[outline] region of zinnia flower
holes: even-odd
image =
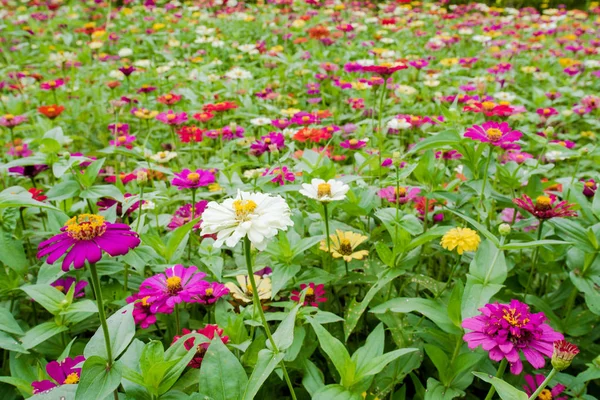
[[[245,235],[258,250],[265,250],[268,240],[275,236],[279,230],[287,230],[288,227],[294,224],[290,218],[291,212],[289,206],[281,196],[272,196],[267,194],[238,191],[237,197],[228,199],[220,204],[213,201],[209,203],[203,214],[203,226],[201,234],[217,234],[217,239],[213,246],[220,248],[224,244],[229,247],[234,247]]]
[[[463,339],[467,342],[470,350],[480,346],[488,352],[491,360],[498,361],[505,359],[510,363],[510,372],[516,375],[522,373],[523,367],[519,352],[522,352],[528,362],[536,369],[544,367],[545,363],[544,355],[551,358],[553,351],[553,342],[563,339],[563,335],[555,331],[548,325],[543,322],[547,319],[543,313],[531,313],[528,305],[516,300],[511,300],[510,304],[487,304],[479,309],[483,314],[463,320],[462,327],[472,331],[464,335]]]
[[[573,358],[580,352],[577,346],[564,340],[556,340],[554,344],[553,352],[551,361],[552,365],[556,370],[561,371],[567,368],[571,365]]]
[[[319,201],[324,203],[334,201],[344,200],[349,189],[349,186],[340,181],[332,179],[328,180],[327,182],[321,179],[316,178],[312,179],[310,184],[306,183],[302,184],[302,189],[298,191],[305,196]]]
[[[513,199],[513,203],[517,205],[521,208],[527,211],[537,218],[543,220],[558,217],[572,217],[577,216],[577,213],[571,209],[575,205],[566,201],[561,201],[557,204],[553,205],[554,200],[546,196],[538,196],[534,204],[531,198],[524,194],[521,198]]]
[[[367,144],[367,140],[350,139],[340,143],[340,146],[347,149],[356,150],[365,147]]]
[[[204,287],[202,292],[192,298],[193,302],[204,304],[213,304],[220,298],[230,293],[228,287],[218,282],[210,282],[208,286]]]
[[[85,296],[85,288],[89,283],[83,280],[77,282],[75,278],[71,277],[65,277],[55,281],[50,285],[65,294],[68,293],[72,285],[75,284],[74,293],[73,298],[79,298]]]
[[[228,336],[223,336],[224,331],[216,325],[207,324],[204,328],[197,331],[191,331],[186,328],[182,329],[182,336],[184,336],[191,333],[197,333],[206,337],[207,339],[212,340],[216,335],[220,337],[223,344],[227,344],[229,340]],[[205,342],[196,346],[196,354],[189,363],[188,366],[192,368],[199,369],[201,365],[204,356],[211,342]],[[194,348],[195,338],[188,338],[184,343],[184,347],[188,350]],[[175,336],[173,340],[172,344],[176,343],[181,337],[181,336]]]
[[[300,291],[294,290],[291,293],[290,299],[294,301],[299,303],[301,299],[301,292],[305,290],[305,295],[303,305],[305,306],[310,305],[314,307],[318,307],[319,303],[325,302],[328,300],[325,296],[326,293],[324,288],[324,284],[314,285],[316,284],[312,282],[308,284],[300,284]]]
[[[39,244],[37,258],[48,256],[46,262],[51,264],[58,260],[61,256],[66,255],[62,263],[62,271],[68,271],[71,264],[77,269],[83,268],[86,260],[90,263],[97,263],[102,257],[102,251],[107,252],[111,257],[124,255],[141,243],[137,233],[132,231],[129,225],[125,224],[106,222],[102,216],[91,214],[82,214],[68,220],[61,229],[61,233]]]
[[[171,182],[172,185],[178,187],[179,190],[185,189],[187,188],[192,189],[196,189],[200,187],[207,186],[215,182],[215,177],[213,173],[207,170],[198,169],[194,172],[188,169],[184,169],[180,172],[175,174],[175,176]]]
[[[177,113],[172,110],[168,110],[167,112],[160,113],[156,115],[156,119],[166,124],[171,125],[178,125],[182,124],[188,120],[187,113],[183,112],[181,113]]]
[[[547,388],[543,389],[535,400],[566,400],[569,398],[565,396],[558,397],[566,388],[563,384],[558,384],[551,389]],[[530,375],[525,375],[526,385],[523,385],[523,387],[528,396],[531,396],[545,380],[545,376],[537,373],[534,377]]]
[[[498,123],[491,120],[480,125],[474,125],[465,132],[464,136],[485,143],[489,143],[495,146],[501,146],[505,144],[514,142],[518,140],[522,137],[522,133],[516,130],[512,130],[506,122]]]
[[[42,106],[38,107],[38,111],[42,114],[48,118],[52,120],[58,117],[65,109],[65,107],[61,105],[49,105],[47,106]]]
[[[358,246],[365,241],[368,237],[349,231],[345,232],[340,230],[336,230],[336,234],[330,235],[331,243],[331,253],[334,258],[343,258],[345,262],[350,262],[354,259],[361,260],[370,253],[366,250],[354,251]],[[320,241],[320,249],[324,251],[328,251],[326,240]]]
[[[377,194],[381,198],[393,203],[405,204],[417,198],[420,192],[420,188],[415,188],[389,186],[380,190],[379,190]],[[391,164],[394,160],[389,159]]]
[[[234,283],[230,282],[225,283],[226,288],[228,288],[234,299],[246,304],[252,303],[253,297],[252,289],[248,275],[239,275],[235,277],[239,285],[239,286]],[[259,299],[264,300],[270,300],[272,293],[272,286],[270,278],[254,274]]]
[[[166,306],[171,309],[177,304],[184,302],[192,302],[192,297],[204,292],[209,285],[203,278],[207,275],[203,272],[197,272],[198,268],[195,266],[190,266],[186,269],[182,264],[178,264],[166,269],[164,274],[160,273],[144,280],[140,286],[140,290],[138,296],[142,298],[149,296],[146,301],[151,304],[150,310],[154,313],[158,312],[162,307]]]
[[[186,204],[180,207],[174,214],[170,222],[167,226],[168,229],[173,230],[201,216],[206,208],[208,201],[206,200],[201,200],[195,204],[194,211],[194,215],[192,218],[192,204]],[[194,225],[193,230],[196,230],[201,228],[202,221],[200,221]]]
[[[73,368],[85,360],[85,357],[81,355],[74,358],[67,357],[61,362],[55,361],[49,362],[46,366],[46,372],[54,381],[48,380],[38,381],[32,382],[33,394],[41,393],[61,385],[70,384],[75,384],[79,383],[81,371],[81,368]]]
[[[442,238],[441,244],[444,249],[452,251],[456,248],[457,254],[462,255],[466,251],[476,251],[481,241],[481,239],[477,232],[469,228],[464,228],[458,227],[449,230]]]
[[[23,123],[27,120],[27,117],[23,115],[17,116],[10,114],[6,114],[2,116],[0,116],[0,126],[4,126],[10,128],[12,128],[19,125]]]

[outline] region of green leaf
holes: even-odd
[[[314,396],[317,391],[324,387],[324,379],[323,374],[317,367],[314,363],[307,359],[302,362],[304,363],[302,384],[311,396]]]
[[[189,363],[196,355],[196,347],[189,350],[185,349],[184,343],[190,338],[194,338],[194,342],[195,346],[199,346],[200,344],[210,342],[210,340],[204,336],[195,333],[191,333],[180,338],[177,344],[171,346],[165,353],[165,360],[169,362],[178,361],[166,371],[158,388],[158,393],[161,394],[166,393],[175,384]],[[179,356],[180,352],[184,352],[182,357]]]
[[[574,270],[569,273],[570,280],[579,291],[584,293],[586,303],[591,312],[597,315],[600,315],[600,292],[598,289],[598,285],[590,278],[579,276]]]
[[[30,297],[52,314],[55,315],[61,311],[63,307],[67,305],[67,301],[65,296],[61,291],[50,285],[39,284],[41,285],[35,285],[23,286],[21,289]]]
[[[443,385],[448,386],[450,382],[451,377],[449,373],[452,366],[450,363],[450,360],[448,356],[442,349],[435,345],[425,344],[424,347],[426,353],[429,358],[435,366],[438,372],[439,377]]]
[[[368,360],[368,361],[359,367],[356,373],[357,377],[357,381],[369,376],[377,374],[383,370],[387,365],[401,356],[420,350],[416,348],[406,348],[404,349],[399,349]]]
[[[76,392],[79,385],[61,385],[50,390],[33,396],[27,400],[58,400],[56,399],[65,400],[75,400],[76,396]]]
[[[83,186],[87,188],[93,185],[98,177],[99,172],[102,168],[106,158],[102,158],[94,161],[89,165],[85,169],[84,173],[79,179]]]
[[[281,323],[273,335],[273,339],[279,351],[284,351],[289,348],[292,344],[294,339],[294,331],[296,316],[302,304],[298,304],[290,311]],[[273,350],[270,341],[266,341],[266,345],[268,349]]]
[[[370,312],[377,314],[382,314],[389,310],[393,312],[406,313],[417,311],[431,320],[444,331],[451,334],[461,334],[463,331],[455,326],[450,319],[445,308],[441,302],[432,299],[414,298],[396,298],[372,308]]]
[[[24,275],[29,265],[22,241],[12,237],[11,234],[0,229],[0,261],[14,271],[21,275]]]
[[[80,185],[76,181],[72,180],[65,180],[54,185],[50,188],[46,194],[49,201],[61,201],[72,198],[78,196],[81,190]]]
[[[196,224],[200,221],[201,217],[199,217],[180,227],[175,230],[172,235],[169,239],[166,248],[165,257],[169,263],[174,261],[172,259],[181,244],[187,242],[187,236],[195,224]]]
[[[501,250],[517,250],[531,248],[539,246],[552,245],[571,245],[574,243],[564,241],[556,240],[538,240],[540,241],[520,242],[512,242],[505,244],[501,246]]]
[[[427,400],[450,400],[460,396],[464,396],[464,392],[455,388],[451,387],[446,387],[434,378],[428,378],[427,383],[427,388],[424,399]]]
[[[508,383],[502,380],[491,375],[480,372],[473,372],[474,375],[483,380],[493,385],[502,400],[528,400],[527,394],[517,389]]]
[[[356,368],[356,364],[352,361],[348,352],[344,345],[339,340],[332,336],[329,332],[313,319],[307,316],[306,318],[313,328],[318,338],[321,348],[331,360],[341,377],[341,384],[345,387],[351,387],[356,381],[355,376]]]
[[[442,131],[419,142],[407,152],[406,156],[420,151],[430,149],[439,149],[440,147],[455,144],[460,142],[461,138],[456,131],[450,130]]]
[[[464,288],[462,280],[457,280],[451,293],[450,298],[448,304],[448,315],[451,320],[455,326],[460,327],[462,322],[461,309],[462,300],[464,292]]]
[[[31,383],[23,379],[12,377],[7,376],[4,376],[0,377],[0,382],[6,383],[16,387],[18,390],[27,394],[30,395],[32,394],[32,388]]]
[[[0,192],[0,208],[4,208],[8,207],[12,208],[29,207],[36,207],[53,210],[62,213],[62,211],[50,204],[34,200],[29,192],[20,186],[12,186]]]
[[[83,365],[80,382],[77,386],[76,397],[79,399],[104,399],[116,389],[117,389],[121,381],[122,373],[119,363],[114,364],[108,369],[107,361],[101,357],[97,356],[92,356],[87,358]]]
[[[0,332],[0,348],[11,351],[15,351],[21,353],[28,353],[28,351],[15,339],[11,336],[4,332]]]
[[[363,400],[362,393],[355,392],[351,392],[341,385],[334,384],[325,386],[316,392],[312,398],[312,400]]]
[[[246,387],[242,397],[243,400],[250,400],[254,399],[260,388],[276,367],[283,359],[285,355],[284,353],[278,353],[276,356],[270,349],[263,349],[258,354],[258,359]]]
[[[223,343],[220,337],[216,336],[212,341],[204,356],[200,371],[200,380],[199,387],[202,392],[209,393],[213,400],[239,400],[248,383],[248,378],[244,369],[239,361]]]
[[[114,185],[95,185],[81,192],[79,196],[84,199],[98,199],[104,197],[109,197],[121,202],[125,201],[124,197],[120,190]]]
[[[34,347],[52,337],[64,331],[68,330],[68,326],[58,326],[54,320],[50,320],[34,327],[25,333],[25,335],[21,339],[22,344],[25,349],[30,349]]]
[[[18,335],[23,335],[24,333],[12,314],[8,309],[4,308],[0,308],[0,330],[6,332]]]
[[[387,245],[382,242],[377,242],[375,246],[376,248],[377,254],[382,262],[391,268],[394,267],[394,258],[393,254],[388,245]]]
[[[115,312],[112,316],[107,319],[108,328],[110,340],[113,359],[117,359],[121,353],[125,350],[135,335],[135,323],[132,315],[133,303],[127,305]],[[108,360],[102,327],[99,327],[86,346],[84,350],[84,355],[87,359],[93,356],[99,356]]]

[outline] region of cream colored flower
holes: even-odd
[[[327,182],[321,179],[316,178],[311,180],[311,184],[307,183],[302,184],[302,188],[298,191],[305,196],[319,201],[325,203],[335,201],[344,200],[349,189],[349,186],[340,181],[332,179],[328,180]]]
[[[166,163],[173,159],[173,158],[177,157],[177,153],[175,152],[165,151],[163,152],[159,152],[154,155],[153,154],[150,158],[154,161],[158,163]]]
[[[334,258],[342,258],[347,262],[353,261],[351,259],[361,260],[370,253],[366,250],[354,251],[358,246],[365,241],[368,237],[350,231],[344,232],[340,230],[336,230],[336,235],[330,235],[331,243],[331,253]],[[320,242],[320,249],[328,252],[326,239]]]
[[[248,275],[239,275],[235,277],[239,285],[239,286],[231,282],[224,283],[229,290],[233,298],[247,304],[252,303],[253,299],[253,293],[251,284]],[[269,277],[264,278],[258,275],[254,275],[259,299],[264,300],[270,300],[272,293],[272,285]]]

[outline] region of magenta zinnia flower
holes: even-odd
[[[117,256],[124,255],[141,243],[137,233],[132,231],[129,225],[125,224],[106,222],[102,216],[91,214],[82,214],[68,220],[63,228],[61,233],[39,244],[37,258],[48,256],[46,262],[52,264],[62,256],[67,254],[62,263],[62,270],[67,272],[72,263],[75,269],[81,269],[85,264],[86,260],[90,263],[97,263],[102,257],[102,251],[106,252],[111,256]]]
[[[173,186],[177,186],[179,190],[185,189],[187,188],[192,189],[196,189],[200,187],[207,186],[215,182],[215,178],[214,174],[207,170],[198,169],[194,172],[188,169],[183,169],[180,173],[175,173],[175,177],[172,179],[171,183]]]
[[[294,290],[291,293],[290,299],[294,301],[299,303],[301,298],[301,291],[306,289],[306,293],[303,305],[305,306],[310,305],[314,307],[318,307],[319,303],[325,302],[328,300],[325,296],[326,293],[324,288],[324,284],[314,285],[316,284],[312,282],[308,284],[300,284],[300,291]]]
[[[500,146],[504,144],[514,142],[518,140],[522,137],[522,133],[520,131],[512,130],[506,122],[498,123],[491,120],[480,125],[474,125],[465,132],[464,136],[485,143],[489,143],[495,146]]]
[[[561,201],[557,204],[553,205],[554,200],[546,196],[538,196],[534,204],[531,198],[525,194],[520,198],[513,199],[513,203],[531,214],[541,220],[557,217],[572,217],[577,216],[576,211],[572,210],[573,204],[566,201]]]
[[[410,188],[401,186],[397,188],[394,186],[389,186],[382,189],[377,192],[379,197],[393,203],[405,204],[417,198],[420,192],[420,188]]]
[[[192,298],[194,302],[202,304],[213,304],[220,298],[228,294],[229,294],[229,289],[225,285],[218,282],[210,282],[208,286],[204,287],[202,292]]]
[[[126,299],[127,303],[134,303],[134,308],[132,313],[135,323],[139,325],[144,330],[157,321],[156,314],[159,313],[171,314],[173,312],[173,308],[169,307],[165,304],[160,307],[154,312],[151,309],[152,303],[148,301],[150,296],[139,297],[139,293],[131,296]]]
[[[267,176],[269,175],[274,177],[271,180],[272,183],[276,183],[280,185],[285,185],[286,181],[291,182],[295,182],[295,174],[291,171],[285,166],[280,167],[276,167],[271,170],[267,169],[263,172],[262,176]]]
[[[565,396],[558,397],[566,388],[563,384],[558,384],[551,389],[546,388],[541,391],[537,399],[560,400],[566,400],[569,399]],[[530,375],[525,375],[526,385],[523,385],[523,387],[528,396],[531,396],[544,381],[546,376],[537,373],[534,377]]]
[[[171,309],[181,302],[192,302],[192,297],[203,293],[210,284],[202,279],[207,275],[202,272],[197,272],[197,266],[192,266],[185,268],[180,263],[170,268],[166,269],[164,274],[162,273],[146,279],[142,282],[138,296],[142,298],[149,296],[146,301],[151,304],[150,311],[155,313],[162,309],[165,305]]]
[[[81,355],[74,358],[67,357],[62,362],[54,361],[51,362],[46,365],[46,372],[54,381],[48,380],[38,381],[32,382],[33,394],[41,393],[61,385],[70,384],[75,384],[79,383],[81,371],[81,368],[73,368],[78,364],[85,361],[85,357]]]
[[[44,82],[40,84],[40,88],[43,90],[54,90],[64,85],[65,83],[63,79],[56,79],[58,80],[53,80],[46,82]]]
[[[65,294],[67,294],[73,284],[75,284],[74,293],[74,298],[80,298],[86,295],[84,289],[89,283],[83,280],[76,282],[76,279],[72,277],[66,277],[57,280],[50,285]]]
[[[360,140],[354,139],[350,139],[340,143],[340,146],[344,148],[352,150],[356,150],[364,147],[367,145],[367,141]]]
[[[167,226],[167,229],[174,230],[183,225],[201,216],[207,206],[208,202],[207,200],[202,200],[197,202],[194,208],[194,215],[192,219],[192,204],[186,204],[180,207],[174,214],[170,222]],[[201,228],[202,221],[200,221],[192,227],[194,231]]]
[[[250,154],[256,156],[260,156],[266,152],[270,152],[275,150],[281,150],[285,145],[285,139],[282,133],[276,132],[271,132],[267,135],[261,136],[260,140],[253,142],[250,147]]]
[[[491,360],[498,361],[505,359],[510,363],[510,372],[516,375],[521,373],[523,366],[520,356],[521,351],[528,362],[536,369],[544,367],[545,363],[544,355],[548,357],[552,357],[554,341],[563,339],[563,335],[555,331],[548,325],[543,322],[547,319],[543,313],[531,313],[528,305],[516,300],[511,300],[510,304],[487,304],[478,310],[483,314],[463,320],[462,327],[472,331],[464,335],[463,339],[467,342],[470,350],[480,346],[488,352]]]
[[[181,113],[177,113],[172,110],[168,110],[165,114],[165,112],[159,113],[156,117],[156,119],[166,124],[171,125],[179,125],[185,123],[188,119],[187,113],[183,112]]]

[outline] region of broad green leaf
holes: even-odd
[[[456,131],[449,130],[443,131],[436,134],[418,142],[415,146],[411,148],[406,155],[413,154],[420,151],[430,149],[438,149],[443,146],[451,145],[460,142],[461,138]]]
[[[50,320],[34,327],[25,333],[25,334],[21,339],[22,344],[25,349],[30,349],[45,341],[53,336],[69,329],[65,326],[58,326],[54,320]]]
[[[103,358],[98,356],[93,356],[87,358],[83,365],[80,382],[77,386],[76,397],[79,399],[103,399],[112,393],[120,384],[122,376],[122,372],[118,363],[112,365],[110,370],[107,365],[107,361]]]
[[[21,353],[28,353],[28,351],[15,339],[11,336],[4,332],[0,332],[0,348],[11,351],[15,351]]]
[[[446,387],[434,378],[429,378],[427,381],[427,388],[424,399],[427,400],[450,400],[460,396],[464,396],[464,392],[455,388],[451,387]]]
[[[240,400],[248,383],[248,378],[244,369],[239,361],[223,343],[220,337],[216,336],[212,341],[204,356],[200,371],[200,378],[199,389],[205,393],[209,393],[213,400]]]
[[[29,264],[22,241],[12,237],[11,234],[0,229],[0,262],[1,262],[16,272],[21,275],[25,274]]]
[[[172,259],[180,245],[183,243],[187,243],[187,236],[192,229],[194,225],[198,223],[201,218],[199,217],[180,227],[175,230],[172,235],[169,239],[166,247],[165,258],[170,262],[174,261]]]
[[[329,332],[313,319],[307,316],[307,319],[313,328],[318,338],[321,348],[331,360],[341,377],[341,384],[345,387],[350,387],[356,382],[355,378],[356,364],[352,361],[348,352],[344,345],[339,340],[332,336]]]
[[[274,354],[270,349],[264,349],[259,352],[257,362],[253,369],[252,373],[243,394],[242,399],[245,400],[250,400],[254,399],[260,388],[272,372],[283,359],[286,354],[282,353]]]
[[[311,396],[314,396],[317,391],[324,387],[324,379],[323,374],[317,367],[314,363],[307,359],[305,359],[303,369],[303,376],[302,383],[305,388]]]
[[[356,373],[357,377],[357,380],[373,375],[377,374],[383,370],[387,365],[401,356],[420,350],[416,348],[406,348],[404,349],[399,349],[368,360],[362,365],[358,368]]]
[[[75,400],[76,396],[76,392],[79,385],[61,385],[50,390],[33,396],[27,400],[58,400],[56,399],[65,400]]]
[[[11,208],[28,207],[36,207],[54,210],[61,213],[63,212],[51,204],[34,200],[29,192],[20,186],[12,186],[0,192],[0,208],[11,207]]]
[[[112,353],[113,359],[117,359],[121,353],[125,350],[133,338],[136,330],[134,320],[132,314],[133,304],[129,304],[115,312],[112,316],[107,319],[108,328]],[[108,360],[102,327],[100,326],[87,344],[84,350],[84,355],[87,359],[93,356],[98,356]]]
[[[80,197],[84,199],[98,199],[104,197],[109,197],[121,202],[125,201],[124,197],[120,190],[114,185],[96,185],[90,187],[79,194]]]
[[[495,377],[481,372],[473,372],[474,375],[488,383],[492,384],[495,388],[498,394],[502,400],[528,400],[528,397],[526,393],[519,390],[514,387],[501,379]]]
[[[55,315],[60,312],[63,307],[67,305],[67,301],[65,296],[61,291],[50,285],[39,284],[41,285],[35,285],[23,286],[21,289],[30,297],[52,314]]]
[[[16,387],[18,390],[27,394],[30,395],[32,394],[32,388],[31,383],[23,379],[6,376],[1,376],[0,378],[0,382],[6,383]]]
[[[292,344],[294,339],[294,331],[296,316],[302,304],[298,304],[290,311],[281,323],[275,332],[272,336],[275,343],[279,351],[284,351],[288,349]],[[266,345],[268,349],[273,350],[270,341],[267,340]]]
[[[340,385],[335,384],[325,386],[317,391],[312,398],[312,400],[363,400],[362,393],[354,392],[350,391],[344,387]]]
[[[24,333],[22,329],[19,325],[10,311],[6,308],[0,307],[0,330],[6,332],[18,335],[23,335]]]

